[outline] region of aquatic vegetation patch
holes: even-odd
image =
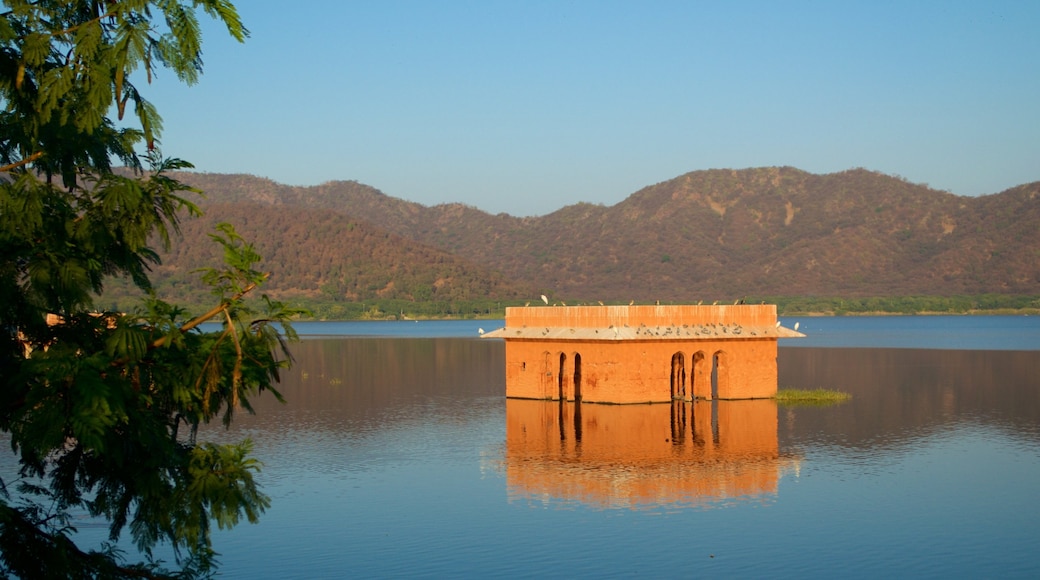
[[[842,403],[850,399],[852,394],[840,391],[827,389],[779,389],[775,397],[779,404],[792,405],[823,406]]]

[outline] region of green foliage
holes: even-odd
[[[825,389],[779,389],[776,395],[777,402],[783,405],[790,406],[826,406],[833,405],[845,402],[851,399],[851,394],[840,391]]]
[[[926,314],[1040,314],[1040,296],[1017,296],[984,295],[956,297],[884,297],[864,299],[797,297],[747,298],[746,303],[751,304],[765,303],[778,305],[778,314],[785,316],[809,315]],[[479,319],[503,318],[506,307],[522,306],[530,300],[502,300],[480,299],[451,301],[388,299],[374,299],[359,301],[331,299],[326,295],[314,297],[295,297],[284,299],[285,303],[305,314],[299,316],[321,320]],[[594,305],[600,302],[567,299],[568,305]],[[933,310],[937,305],[948,305],[949,309]],[[626,304],[629,302],[609,301],[605,304]],[[200,311],[204,306],[200,303],[193,307]]]
[[[149,83],[157,67],[169,68],[184,82],[193,83],[201,71],[201,37],[196,12],[198,8],[224,23],[233,37],[242,40],[247,35],[232,5],[224,0],[196,0],[192,2],[5,0],[0,22],[0,222],[0,426],[19,461],[19,470],[0,481],[0,574],[26,578],[187,576],[212,573],[211,522],[222,528],[257,519],[270,503],[253,478],[260,465],[249,456],[249,444],[215,445],[195,440],[200,426],[220,419],[226,426],[238,410],[252,411],[250,400],[266,391],[280,398],[273,386],[291,359],[285,342],[295,337],[287,321],[301,312],[265,296],[247,302],[247,297],[267,276],[255,268],[260,255],[229,225],[221,224],[212,238],[224,249],[224,268],[207,268],[201,277],[212,287],[216,305],[194,318],[184,308],[159,299],[152,291],[151,269],[159,264],[159,250],[168,250],[184,216],[198,216],[199,208],[186,197],[198,192],[170,175],[191,165],[161,156],[154,147],[162,125],[158,114],[131,80],[141,70]],[[73,512],[108,522],[111,541],[127,533],[148,562],[129,565],[111,543],[88,550],[74,544]],[[97,310],[94,298],[110,284],[121,281],[139,295],[133,311]],[[168,572],[152,561],[152,549],[161,542],[174,546],[179,570]],[[138,127],[120,128],[107,116],[114,108],[120,119],[131,102]],[[222,329],[203,333],[199,324],[216,317]],[[114,159],[137,171],[129,176],[112,171]],[[147,150],[140,158],[135,148],[141,143]]]

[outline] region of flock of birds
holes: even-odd
[[[684,324],[680,327],[679,325],[649,327],[642,323],[635,331],[635,335],[658,336],[710,336],[717,336],[721,334],[740,335],[745,331],[741,325],[735,323],[731,325],[708,323],[710,324],[692,325]],[[544,305],[549,305],[550,301],[547,295],[543,294],[539,296]],[[745,304],[745,299],[741,298],[734,302],[734,305]],[[801,323],[795,322],[793,329],[797,332]],[[757,336],[758,332],[754,330],[748,330],[750,335]],[[620,330],[612,325],[615,335],[620,334]],[[551,304],[555,306],[568,306],[563,302]],[[480,327],[477,332],[482,335],[486,332]],[[781,322],[777,321],[775,326],[778,330],[781,326]],[[604,306],[603,301],[598,301],[599,306]],[[629,302],[629,306],[634,305],[634,300]],[[697,305],[702,305],[704,301],[698,301]],[[531,303],[527,302],[524,307],[529,307]],[[717,299],[711,305],[718,305]],[[660,306],[660,300],[655,303]],[[543,335],[549,331],[548,327]]]
[[[756,329],[752,328],[746,329],[741,325],[736,323],[730,324],[717,324],[713,323],[701,324],[690,324],[659,326],[650,327],[644,323],[637,326],[634,332],[635,336],[674,337],[688,336],[692,337],[721,336],[727,335],[738,336],[747,331],[750,336],[758,336],[761,328]],[[613,331],[615,336],[619,336],[621,332],[619,327],[612,325],[607,328]],[[542,337],[547,335],[553,330],[547,327],[542,332]],[[796,322],[793,327],[796,332],[799,328],[800,323]],[[778,330],[781,326],[781,322],[777,321],[775,326]],[[479,327],[478,333],[483,335],[485,331]],[[632,328],[626,323],[623,328]],[[571,329],[572,334],[575,329]]]
[[[651,327],[642,324],[634,330],[636,335],[659,336],[695,336],[700,335],[704,336],[735,335],[741,335],[745,329],[740,325],[735,323],[731,325],[710,323],[709,324],[693,325],[684,324],[680,326],[676,325]],[[757,331],[749,330],[750,335],[757,336]]]
[[[545,305],[550,305],[550,301],[547,295],[541,293],[540,298]],[[739,305],[746,304],[746,297],[734,300],[733,305]],[[551,306],[567,306],[566,302],[562,301],[552,303]],[[711,305],[715,306],[719,304],[719,300],[714,300]],[[635,301],[631,299],[628,305],[631,306],[635,305]],[[532,303],[529,301],[524,304],[525,307],[529,307]],[[605,304],[601,301],[597,301],[599,306],[605,306]],[[659,306],[662,303],[658,299],[654,304]],[[696,302],[698,306],[703,305],[703,300]],[[582,303],[579,305],[583,306],[592,305],[587,303]],[[765,305],[764,300],[760,304]]]

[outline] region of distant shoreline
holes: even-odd
[[[833,311],[798,312],[789,312],[777,313],[781,316],[828,317],[840,316],[849,317],[882,316],[986,316],[1019,315],[1023,316],[1040,315],[1040,308],[1026,308],[1022,309],[1009,309],[975,310],[964,312],[936,311],[904,312],[877,311],[863,312],[849,312],[837,313]]]
[[[778,312],[779,317],[877,317],[884,316],[897,317],[920,316],[1033,316],[1040,315],[1040,308],[1026,308],[1024,309],[1010,309],[976,310],[965,312],[924,311],[918,312],[897,312],[883,311],[861,312],[847,312],[837,313],[833,311],[794,312]],[[494,320],[504,318],[504,312],[483,315],[463,316],[411,316],[403,317],[390,315],[383,317],[327,318],[299,318],[298,321],[333,322],[360,321],[396,321],[479,320]]]
[[[860,297],[748,296],[739,301],[748,304],[775,304],[779,316],[789,317],[874,316],[955,316],[1040,315],[1040,295],[1014,295],[984,294],[980,295]],[[273,298],[293,307],[307,310],[311,314],[298,320],[352,321],[357,320],[465,320],[502,319],[508,307],[545,307],[539,298],[527,299],[482,298],[453,301],[417,301],[398,299],[373,299],[354,301],[341,301],[299,296],[279,296],[274,293]],[[108,295],[98,300],[107,311],[130,312],[140,305],[140,300],[129,297]],[[615,306],[628,305],[630,301],[606,301],[553,297],[548,300],[550,305],[598,305]],[[192,296],[179,299],[175,297],[164,298],[188,305],[188,311],[205,312],[213,306],[205,296]],[[660,305],[695,304],[698,300],[682,301],[661,301]],[[653,304],[658,302],[636,300],[636,304]],[[717,302],[734,304],[731,298]]]

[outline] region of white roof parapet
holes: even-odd
[[[483,334],[481,338],[527,339],[532,340],[603,340],[607,341],[658,340],[713,340],[717,339],[790,338],[806,337],[803,333],[781,326],[759,326],[751,327],[734,324],[694,324],[690,325],[628,326],[614,326],[594,328],[532,327],[510,327],[502,328]]]

